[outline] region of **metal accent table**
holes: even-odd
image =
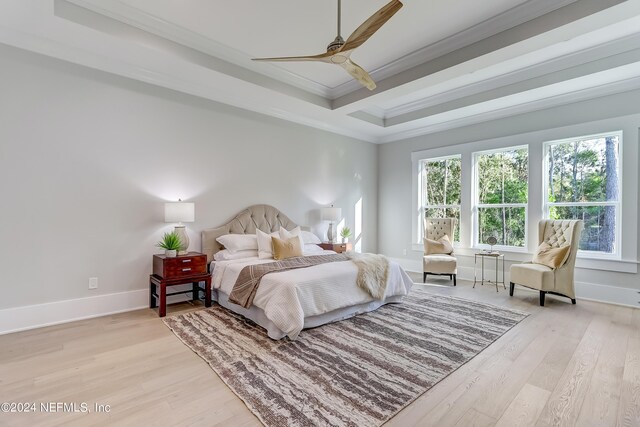
[[[473,287],[474,289],[477,282],[477,262],[479,257],[481,260],[481,278],[480,282],[482,286],[484,283],[491,284],[495,284],[496,288],[496,292],[498,292],[498,284],[502,284],[506,291],[506,287],[504,279],[504,254],[497,252],[479,252],[474,255],[474,283]],[[485,269],[485,258],[495,258],[495,281],[485,280],[484,267]],[[502,272],[501,281],[497,280],[499,279],[498,271],[499,273],[499,261],[502,261]]]

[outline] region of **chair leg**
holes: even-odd
[[[514,292],[515,284],[512,282],[510,282],[510,292],[509,292],[511,297],[513,296]]]
[[[453,275],[453,281],[454,287],[457,286],[457,280],[456,282],[457,276],[457,274],[453,274],[452,277]]]
[[[540,291],[540,306],[544,306],[546,293],[545,291]]]
[[[423,283],[426,283],[427,273],[428,272],[424,272],[423,275]]]
[[[576,299],[571,299],[572,304],[575,305],[576,303]]]

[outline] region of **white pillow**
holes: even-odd
[[[279,231],[280,236],[278,237],[281,239],[286,241],[287,240],[294,237],[298,237],[300,245],[300,248],[304,248],[305,243],[302,237],[300,227],[297,227],[289,231],[284,228],[281,227]]]
[[[257,229],[256,232],[258,248],[258,258],[263,259],[273,258],[273,250],[271,237],[276,237],[280,238],[280,233],[277,231],[270,234],[265,233]]]
[[[323,253],[324,249],[319,246],[315,244],[305,244],[303,248],[303,253],[304,255],[315,254]]]
[[[239,251],[234,253],[229,251],[227,248],[223,250],[219,251],[214,255],[214,260],[217,261],[233,260],[249,258],[258,258],[258,250],[247,250]]]
[[[320,239],[314,233],[307,231],[301,231],[301,234],[305,245],[312,244],[318,244],[322,243]]]
[[[245,250],[258,250],[258,245],[256,235],[250,234],[227,234],[217,238],[216,241],[224,246],[228,250],[232,253]]]

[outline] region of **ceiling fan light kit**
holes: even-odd
[[[376,89],[376,84],[371,77],[365,70],[350,59],[352,52],[358,47],[364,43],[388,21],[403,5],[400,0],[392,0],[369,18],[354,31],[345,42],[341,36],[341,0],[338,0],[338,13],[337,26],[338,32],[337,36],[327,47],[326,53],[308,56],[265,58],[255,58],[252,60],[261,61],[285,62],[302,61],[313,61],[339,65],[364,86],[370,90]]]

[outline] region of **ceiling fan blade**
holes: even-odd
[[[352,76],[368,89],[373,91],[376,87],[376,84],[368,73],[361,67],[355,63],[351,59],[347,59],[347,60],[343,62],[338,64],[348,72]]]
[[[333,56],[334,52],[328,53],[329,52],[317,55],[305,56],[284,57],[262,58],[252,58],[253,61],[259,61],[282,62],[308,61],[313,61],[326,62],[331,63],[330,57]]]
[[[365,42],[377,31],[397,12],[402,8],[403,4],[398,0],[393,0],[376,12],[352,33],[339,51],[344,52],[357,48]]]

